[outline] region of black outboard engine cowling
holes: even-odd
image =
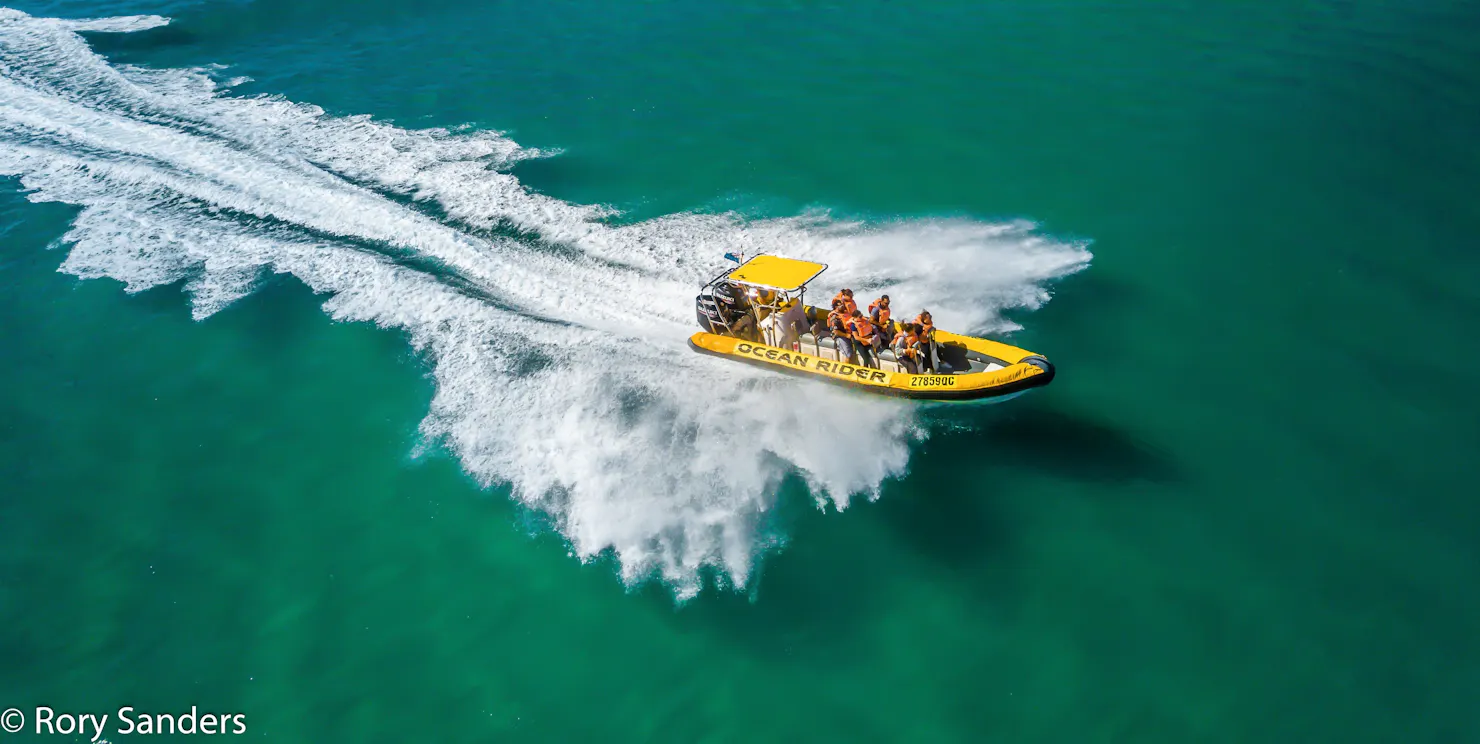
[[[719,333],[718,324],[722,322],[718,306],[712,296],[706,293],[696,296],[696,313],[698,324],[706,333]]]
[[[733,293],[725,283],[706,285],[696,297],[696,312],[699,325],[707,332],[718,334],[727,333],[729,322],[735,315],[735,298]]]
[[[696,298],[696,306],[699,325],[711,333],[726,333],[730,323],[748,309],[748,303],[736,288],[724,282],[718,282],[704,288]]]

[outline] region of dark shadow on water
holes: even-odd
[[[778,523],[787,536],[786,548],[770,553],[746,593],[708,587],[698,597],[676,610],[669,590],[654,582],[636,592],[654,611],[684,633],[709,633],[776,662],[847,665],[861,624],[888,607],[902,569],[900,548],[925,559],[928,565],[951,576],[961,592],[982,602],[983,612],[1010,608],[1019,592],[1015,558],[1019,541],[1022,499],[1054,498],[1056,479],[1098,483],[1178,483],[1183,477],[1173,461],[1136,440],[1125,428],[1027,396],[999,407],[935,414],[930,439],[914,453],[907,478],[886,483],[877,503],[855,502],[843,513],[818,514],[806,493],[794,484],[782,509],[792,512]]]
[[[1051,302],[1030,316],[1038,320],[1051,308],[1066,317],[1098,318],[1100,313],[1108,311],[1118,313],[1124,312],[1139,304],[1139,291],[1135,286],[1112,274],[1088,270],[1065,278],[1053,286],[1053,297]]]
[[[1140,288],[1106,273],[1090,270],[1066,278],[1052,285],[1052,300],[1035,311],[1013,310],[1004,315],[1025,327],[1008,338],[998,339],[1043,353],[1061,367],[1060,372],[1069,373],[1090,364],[1103,364],[1113,360],[1123,360],[1133,352],[1126,345],[1126,329],[1147,322],[1147,300]]]
[[[1000,563],[1009,560],[1015,543],[1015,534],[1006,515],[1001,512],[1000,496],[993,484],[980,481],[980,471],[963,466],[954,447],[948,445],[920,455],[912,460],[912,478],[885,491],[872,516],[915,552],[928,556],[947,568],[965,570],[975,566]]]
[[[923,449],[911,461],[911,477],[882,499],[876,517],[916,551],[962,579],[975,595],[1000,600],[1015,593],[1011,569],[1014,550],[1022,530],[1013,523],[1022,518],[1025,500],[1052,499],[1064,489],[1055,482],[1076,481],[1081,484],[1180,483],[1185,478],[1173,460],[1138,441],[1125,429],[1029,395],[996,408],[963,414],[969,421],[952,420],[956,416],[942,414]],[[942,430],[951,423],[962,427]]]
[[[877,615],[880,605],[890,600],[875,581],[890,571],[889,557],[870,541],[878,532],[857,527],[870,521],[866,504],[856,503],[843,513],[820,513],[799,483],[788,483],[774,528],[787,534],[786,547],[766,553],[749,585],[744,591],[707,586],[700,595],[677,609],[668,590],[657,585],[645,586],[639,593],[656,614],[684,634],[699,633],[714,634],[753,653],[781,663],[842,665],[851,662],[846,656],[860,620]]]
[[[1047,388],[974,415],[964,429],[933,434],[923,457],[940,456],[944,463],[976,463],[991,470],[1004,469],[1027,470],[1090,482],[1117,483],[1144,481],[1164,484],[1181,482],[1185,476],[1169,455],[1136,438],[1127,427],[1067,408],[1050,401]],[[920,469],[920,457],[913,468]]]

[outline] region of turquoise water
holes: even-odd
[[[289,741],[1463,742],[1480,738],[1472,707],[1480,666],[1477,348],[1480,12],[1467,3],[935,4],[928,11],[899,4],[547,3],[468,9],[463,3],[142,2],[17,2],[0,11],[0,668],[0,708],[244,713],[249,735]],[[1047,355],[1059,368],[1053,385],[999,406],[929,409],[775,377],[688,352],[694,288],[738,248],[826,259],[825,292],[845,284]]]

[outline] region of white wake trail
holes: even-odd
[[[904,307],[929,306],[941,325],[977,331],[1008,330],[1003,309],[1038,306],[1049,298],[1043,284],[1088,265],[1086,249],[1036,236],[1031,225],[949,221],[903,221],[881,226],[842,222],[823,215],[746,222],[733,215],[680,214],[618,227],[604,221],[613,210],[533,194],[505,169],[521,159],[551,154],[522,147],[494,131],[404,130],[363,117],[331,117],[315,107],[273,97],[233,98],[204,70],[158,70],[111,66],[88,47],[78,31],[138,31],[166,23],[153,16],[59,22],[0,8],[0,175],[17,176],[31,199],[79,205],[62,270],[83,277],[112,277],[134,291],[184,280],[196,317],[205,318],[251,292],[265,271],[290,274],[329,298],[324,307],[332,317],[406,330],[431,365],[437,390],[422,429],[428,444],[446,446],[483,484],[508,483],[515,498],[549,514],[583,561],[611,550],[630,585],[657,574],[683,599],[697,593],[703,568],[716,566],[737,587],[747,584],[764,541],[759,528],[783,476],[800,473],[820,503],[842,507],[907,469],[911,441],[924,435],[909,404],[866,398],[691,353],[684,341],[696,329],[692,297],[726,250],[769,251],[828,262],[831,286],[849,285],[863,293],[888,292]],[[406,204],[405,199],[434,204],[445,218]]]
[[[100,32],[125,33],[141,31],[167,25],[170,19],[156,15],[133,15],[104,18],[86,19],[58,19],[54,21],[59,27],[78,32]]]

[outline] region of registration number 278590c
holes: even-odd
[[[910,387],[914,388],[927,387],[952,387],[956,385],[958,379],[953,375],[918,375],[910,378]]]

